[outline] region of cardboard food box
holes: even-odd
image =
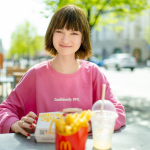
[[[34,136],[35,134],[35,138],[37,142],[47,142],[54,143],[55,141],[55,124],[54,119],[59,118],[62,116],[62,113],[58,112],[50,112],[46,113],[40,113],[38,119],[36,128],[35,132]]]

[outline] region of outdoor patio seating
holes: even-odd
[[[13,76],[14,78],[14,82],[11,86],[10,84],[8,85],[7,86],[7,94],[8,96],[11,92],[14,87],[15,89],[15,87],[18,83],[23,75],[27,72],[29,68],[27,67],[28,68],[23,68],[23,69],[18,66],[13,66],[15,67],[6,67],[6,76]]]

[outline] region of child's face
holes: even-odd
[[[56,29],[53,35],[53,44],[58,53],[58,55],[64,55],[62,56],[71,55],[69,56],[73,55],[74,56],[76,51],[78,50],[81,44],[82,40],[82,33],[79,31],[68,30],[65,28],[61,29]]]

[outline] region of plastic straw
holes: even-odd
[[[106,85],[107,84],[103,84],[102,95],[102,99],[101,97],[102,100],[101,111],[100,115],[103,115],[104,102],[105,97]]]

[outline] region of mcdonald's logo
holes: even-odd
[[[60,146],[60,150],[72,150],[70,142],[68,141],[64,142],[66,141],[61,141]]]
[[[114,129],[109,127],[107,128],[101,128],[96,130],[96,133],[106,132],[109,133],[113,133]]]
[[[97,131],[95,132],[100,133],[103,131],[102,127],[101,129],[97,129]]]
[[[48,134],[55,134],[55,132],[52,132],[52,126],[54,122],[55,124],[55,119],[53,119],[52,121],[51,119],[50,128],[49,126],[49,131],[45,133]],[[59,118],[64,117],[60,114],[55,114],[55,115],[61,117]]]
[[[48,134],[55,134],[55,132],[52,132],[52,126],[54,122],[55,124],[55,121],[53,119],[50,124],[49,130],[50,131],[45,133]]]

